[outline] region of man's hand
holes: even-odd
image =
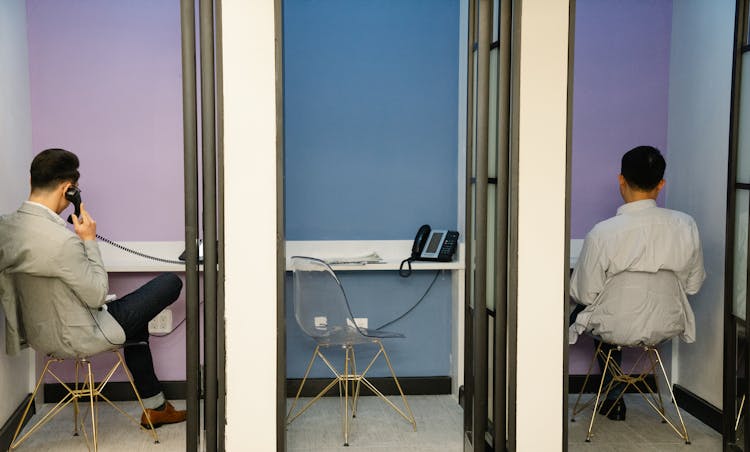
[[[81,205],[81,216],[80,220],[75,214],[71,214],[72,217],[74,229],[77,235],[83,240],[96,240],[96,223],[85,209],[83,202]]]

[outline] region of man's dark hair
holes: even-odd
[[[623,155],[621,163],[621,173],[629,185],[634,188],[644,191],[650,191],[657,187],[657,186],[663,178],[666,166],[665,160],[657,148],[650,146],[639,146],[630,150]]]
[[[36,155],[30,166],[31,186],[32,190],[39,189],[44,190],[54,188],[62,182],[68,182],[77,183],[80,175],[78,170],[79,164],[78,157],[73,153],[63,149],[55,148],[51,148],[43,151]]]

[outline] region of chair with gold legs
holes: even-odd
[[[10,450],[16,449],[36,431],[47,423],[64,408],[72,403],[74,408],[74,436],[79,436],[79,429],[83,434],[89,450],[98,451],[98,422],[97,417],[98,411],[97,402],[100,398],[134,422],[141,429],[148,430],[153,437],[155,443],[159,442],[158,437],[145,408],[128,369],[119,350],[112,350],[118,359],[99,383],[95,382],[89,357],[63,359],[52,357],[48,358],[12,439]],[[122,368],[126,375],[149,425],[149,429],[142,427],[139,421],[119,407],[103,393],[104,389],[118,369]],[[51,376],[67,391],[63,398],[21,436],[19,434],[42,383],[47,375]],[[51,367],[69,359],[75,359],[75,382],[72,384],[64,382]],[[79,405],[79,401],[87,405],[86,412],[81,416]],[[90,438],[85,425],[90,414],[91,436]],[[84,379],[80,382],[81,370],[84,371]]]
[[[610,391],[620,382],[622,387],[617,395],[616,403],[622,398],[628,388],[632,386],[661,418],[663,423],[667,423],[686,444],[690,444],[688,433],[656,345],[625,346],[616,345],[605,353],[602,346],[604,342],[600,342],[592,359],[584,382],[573,409],[572,421],[576,421],[574,417],[590,406],[594,408],[587,433],[586,442],[590,442],[593,435],[593,428],[597,413],[601,408]],[[601,357],[605,363],[598,389],[597,394],[584,403],[580,402],[597,356]],[[620,350],[628,348],[641,348],[641,353],[631,367],[629,372],[625,372],[614,360],[612,353],[615,349]],[[679,421],[679,427],[667,415],[658,385],[660,374],[664,378]],[[646,378],[653,373],[655,386],[651,387]],[[607,373],[611,377],[605,388],[604,384]],[[645,368],[642,364],[648,358]],[[605,415],[615,407],[613,405]]]
[[[291,258],[291,266],[293,273],[293,294],[295,318],[303,331],[315,340],[317,344],[287,416],[287,425],[297,418],[335,386],[338,386],[339,397],[343,399],[342,414],[342,427],[345,446],[348,446],[350,429],[349,416],[355,417],[362,384],[385,402],[416,429],[416,422],[381,339],[390,338],[404,338],[402,334],[361,328],[356,325],[345,294],[339,280],[329,265],[318,259],[296,256]],[[303,388],[317,357],[334,373],[334,378],[311,400],[295,413],[294,411]],[[376,361],[382,354],[404,405],[404,409],[400,408],[390,400],[367,379],[366,375]],[[377,345],[377,352],[362,372],[358,373],[354,349],[355,345],[369,344]],[[339,371],[320,350],[330,347],[342,347],[345,352],[343,372]]]

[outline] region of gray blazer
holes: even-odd
[[[0,217],[0,300],[6,316],[6,352],[11,355],[16,354],[25,341],[39,352],[62,358],[89,356],[107,350],[116,348],[125,341],[125,334],[121,326],[106,310],[105,299],[108,289],[108,278],[96,241],[83,241],[67,227],[62,218],[43,206],[26,201],[16,212]]]

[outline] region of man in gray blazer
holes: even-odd
[[[59,214],[69,206],[70,190],[77,190],[79,161],[76,155],[63,149],[48,149],[35,156],[30,168],[31,194],[16,212],[0,217],[0,301],[6,314],[6,351],[15,355],[26,342],[39,352],[62,358],[82,357],[121,347],[126,341],[137,344],[125,347],[124,356],[154,427],[184,421],[187,412],[175,410],[165,398],[159,381],[154,371],[147,326],[149,321],[178,298],[182,287],[181,279],[171,273],[158,276],[134,292],[107,304],[108,276],[103,264],[96,239],[96,222],[82,205],[80,216],[72,215],[73,233]],[[144,416],[141,421],[142,425],[149,426]]]

